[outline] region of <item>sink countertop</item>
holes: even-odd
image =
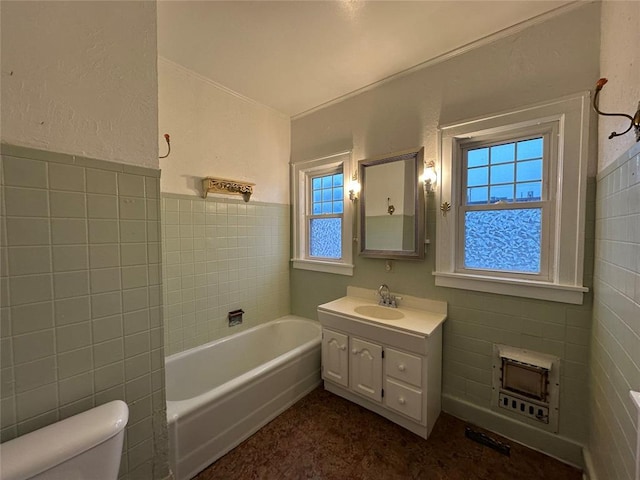
[[[377,302],[361,296],[353,296],[349,295],[318,306],[319,311],[337,314],[343,316],[353,319],[381,325],[427,336],[431,335],[438,326],[447,318],[445,302],[436,302],[445,305],[436,311],[418,309],[403,306],[393,309],[403,313],[404,317],[400,319],[388,320],[363,315],[355,312],[356,307],[364,305],[378,305]],[[383,308],[392,308],[390,307],[380,307]]]

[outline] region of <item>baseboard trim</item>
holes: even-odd
[[[556,434],[544,431],[501,415],[491,410],[475,405],[456,397],[446,394],[442,395],[442,411],[468,421],[480,427],[493,432],[580,469],[585,471],[585,459],[583,455],[583,446],[574,441]],[[588,480],[596,480],[592,478]]]
[[[594,464],[593,463],[593,459],[588,448],[584,446],[583,451],[584,465],[583,480],[599,480],[595,472]]]

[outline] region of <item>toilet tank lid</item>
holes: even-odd
[[[0,445],[0,480],[16,480],[29,478],[72,458],[110,439],[124,429],[128,420],[128,408],[126,403],[120,400],[115,400],[24,435]]]

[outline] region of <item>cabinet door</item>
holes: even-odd
[[[382,346],[356,338],[351,337],[350,381],[351,389],[356,392],[378,402],[382,401]]]
[[[323,367],[322,372],[323,379],[328,380],[348,388],[348,339],[347,335],[325,329],[323,329],[322,350],[322,363]]]

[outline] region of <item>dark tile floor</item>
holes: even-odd
[[[492,434],[492,438],[511,444],[511,456],[506,456],[466,438],[464,432],[465,422],[445,413],[441,414],[429,439],[425,440],[373,413],[326,391],[320,386],[244,442],[198,475],[195,480],[298,479],[330,480],[334,479],[391,480],[395,479],[456,480],[578,480],[582,478],[580,471],[542,454]]]

